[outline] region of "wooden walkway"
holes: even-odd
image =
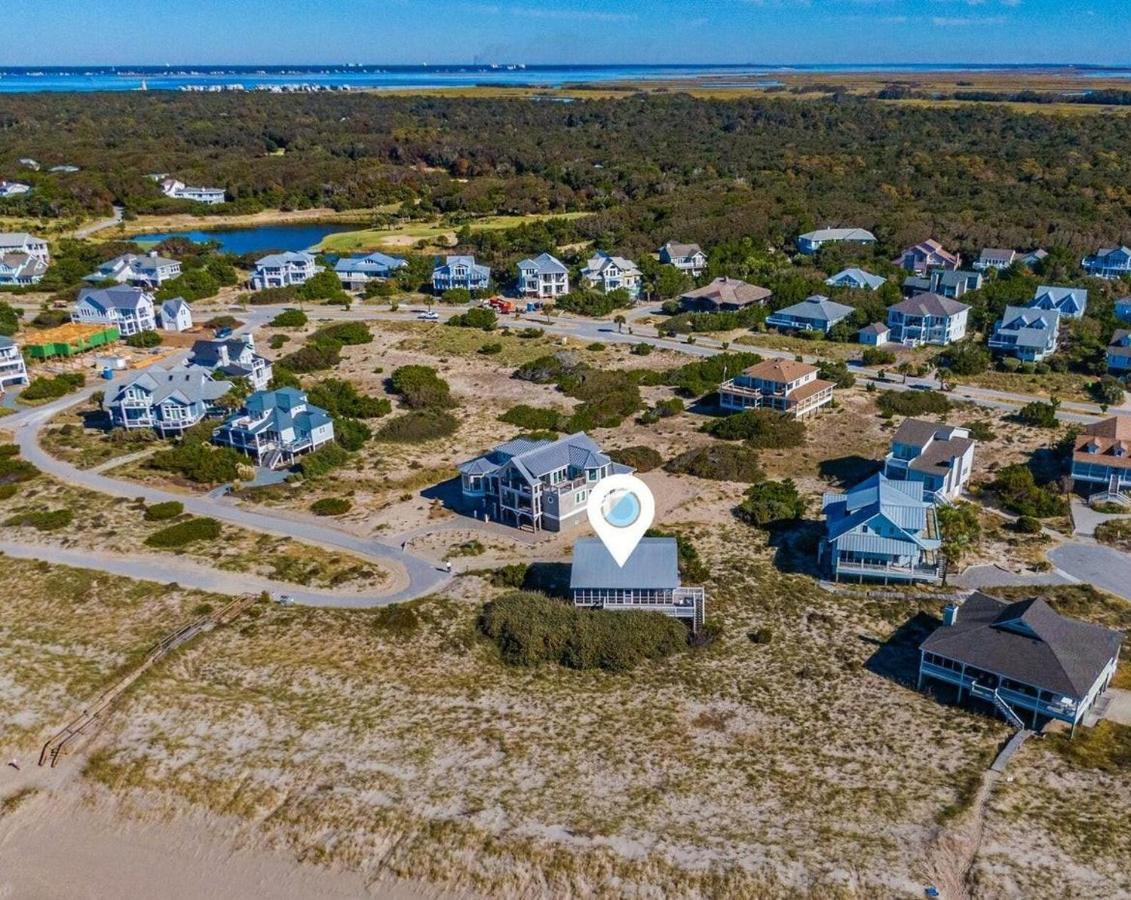
[[[104,722],[106,717],[122,694],[146,672],[175,650],[191,641],[201,634],[233,620],[256,601],[256,595],[248,595],[236,599],[222,609],[182,626],[165,637],[154,646],[139,665],[102,693],[80,714],[51,737],[42,747],[38,765],[55,767],[60,757],[74,748],[82,738],[96,732]]]
[[[1036,733],[1031,730],[1023,728],[1016,730],[997,755],[990,767],[990,771],[1002,774],[1011,758],[1025,741]]]

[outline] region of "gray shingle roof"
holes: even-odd
[[[214,381],[208,369],[198,366],[168,369],[156,366],[152,366],[131,381],[122,385],[107,405],[113,404],[130,388],[136,386],[148,392],[152,403],[156,405],[171,397],[187,404],[213,401],[225,395],[232,387],[231,381]]]
[[[674,538],[660,537],[644,537],[622,567],[618,565],[600,540],[596,538],[581,538],[574,545],[570,584],[571,590],[584,589],[674,589],[680,587],[677,543]]]
[[[995,339],[1000,335],[1016,337],[1012,344],[1018,346],[1040,348],[1048,346],[1059,324],[1059,311],[1039,310],[1023,307],[1007,306],[995,329]]]
[[[668,241],[658,250],[661,254],[666,255],[670,258],[685,258],[694,256],[697,253],[702,253],[700,246],[694,243],[684,243],[673,241]]]
[[[888,479],[881,473],[877,473],[843,494],[826,494],[821,505],[827,517],[828,538],[836,539],[879,515],[884,517],[897,527],[912,533],[921,532],[927,527],[928,510],[932,505],[923,499],[923,483],[918,481],[896,481]]]
[[[834,287],[843,278],[849,278],[858,283],[866,285],[870,289],[875,290],[884,284],[886,280],[884,277],[870,273],[863,269],[856,267],[850,267],[839,272],[827,279],[825,283]]]
[[[292,264],[308,265],[313,263],[315,259],[312,255],[304,252],[297,252],[289,251],[284,253],[270,254],[256,261],[257,268],[276,267],[280,267]]]
[[[1030,308],[1047,309],[1054,309],[1068,315],[1073,315],[1084,310],[1088,301],[1088,290],[1085,288],[1042,285],[1035,290],[1033,301],[1029,304]]]
[[[826,228],[816,230],[800,235],[801,238],[813,241],[852,241],[871,242],[876,239],[871,232],[861,228],[847,227],[849,228]]]
[[[835,322],[845,318],[854,312],[853,308],[844,304],[837,303],[822,295],[813,295],[799,303],[777,311],[774,315],[785,316],[828,322]]]
[[[104,311],[111,309],[134,311],[146,300],[152,303],[152,297],[148,292],[140,288],[124,286],[116,286],[104,288],[87,288],[80,290],[78,302],[87,302]]]
[[[956,300],[931,293],[922,293],[894,305],[889,308],[905,315],[921,316],[948,317],[969,309],[970,307]]]

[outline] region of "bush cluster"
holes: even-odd
[[[148,546],[164,549],[176,549],[201,540],[213,540],[219,537],[222,529],[218,521],[208,517],[197,517],[173,524],[151,534],[143,541]]]
[[[1063,497],[1052,487],[1037,484],[1032,471],[1024,464],[1015,464],[1000,469],[991,485],[992,490],[1003,508],[1022,517],[1044,518],[1067,514],[1067,504]]]
[[[608,451],[608,455],[616,462],[632,467],[637,472],[648,472],[662,465],[663,459],[660,453],[650,446],[639,445]]]
[[[267,288],[245,295],[240,296],[240,301],[252,305],[276,305],[292,303],[299,299],[298,286],[287,286],[283,287]]]
[[[318,500],[313,503],[310,508],[315,515],[322,516],[336,516],[345,514],[351,509],[352,505],[351,501],[347,498],[335,497],[326,497]]]
[[[680,454],[667,462],[664,467],[666,471],[677,474],[686,474],[705,479],[753,483],[762,480],[763,475],[756,452],[742,445],[730,444],[721,444],[691,449]]]
[[[275,316],[270,323],[271,327],[288,328],[300,328],[304,326],[308,323],[308,318],[305,312],[299,309],[287,309]]]
[[[796,447],[805,444],[806,428],[804,422],[797,418],[768,409],[749,409],[726,417],[713,420],[703,427],[705,432],[724,440],[743,440],[750,447],[758,449]]]
[[[297,468],[304,478],[313,479],[323,476],[349,460],[350,454],[344,447],[337,443],[327,443],[316,450],[302,456]]]
[[[688,363],[675,369],[661,377],[660,381],[677,389],[686,396],[698,397],[716,390],[723,381],[762,361],[762,357],[758,353],[744,352],[726,353]]]
[[[135,348],[151,348],[159,346],[162,342],[162,336],[160,332],[156,331],[140,331],[125,338],[124,343],[128,346]]]
[[[400,443],[413,443],[434,440],[454,434],[458,428],[459,422],[448,412],[433,408],[424,408],[410,411],[387,421],[376,433],[376,438],[382,441]]]
[[[230,447],[217,447],[208,443],[206,433],[190,431],[185,434],[180,441],[170,448],[159,452],[144,461],[147,468],[176,473],[197,484],[217,484],[234,481],[239,477],[239,468],[246,459]]]
[[[400,396],[403,402],[413,410],[452,408],[455,404],[451,397],[449,384],[438,375],[434,368],[422,365],[407,365],[395,369],[389,380],[389,389]]]
[[[45,400],[56,399],[82,387],[85,382],[85,376],[80,373],[62,373],[53,377],[40,376],[33,379],[20,395],[22,400]]]
[[[144,513],[144,519],[148,521],[161,521],[175,518],[184,512],[184,506],[182,502],[178,501],[168,501],[151,505],[146,507]]]
[[[805,511],[805,503],[792,479],[786,479],[782,481],[765,481],[754,485],[748,489],[744,498],[736,510],[738,517],[750,524],[765,528],[781,522],[794,521],[803,518]]]
[[[73,522],[73,512],[65,507],[54,510],[44,510],[24,511],[7,519],[4,523],[5,526],[24,527],[31,527],[41,531],[50,531],[64,528]]]
[[[562,429],[566,416],[557,410],[520,404],[509,409],[498,417],[500,421],[525,429],[533,431],[557,431]]]
[[[491,331],[496,328],[498,320],[497,311],[488,307],[475,307],[463,313],[452,316],[445,322],[449,326],[480,329],[486,331]]]
[[[888,390],[880,392],[876,400],[877,406],[883,415],[889,417],[894,415],[915,416],[945,413],[951,409],[951,403],[945,395],[933,390],[921,390],[899,391]]]

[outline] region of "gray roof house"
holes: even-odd
[[[955,300],[931,293],[921,293],[888,308],[887,323],[890,329],[890,337],[892,341],[912,346],[927,344],[945,345],[962,339],[966,333],[968,313],[970,307]]]
[[[1036,289],[1033,300],[1029,303],[1029,307],[1034,309],[1055,310],[1061,314],[1062,319],[1070,318],[1077,319],[1083,316],[1087,307],[1088,299],[1088,290],[1084,288],[1041,285]]]
[[[569,292],[568,270],[564,264],[548,253],[542,253],[536,257],[524,259],[517,264],[518,274],[518,292],[524,296],[540,300],[552,299]]]
[[[1131,249],[1126,246],[1121,246],[1110,248],[1103,248],[1096,253],[1083,259],[1081,265],[1090,274],[1094,276],[1107,279],[1120,278],[1131,274]]]
[[[490,267],[476,263],[475,257],[470,255],[451,255],[446,257],[444,263],[436,265],[433,270],[432,279],[433,290],[438,294],[448,290],[461,288],[469,291],[486,290],[489,286],[491,275]]]
[[[626,290],[633,299],[638,298],[641,289],[642,273],[632,260],[599,252],[590,258],[580,272],[580,276],[589,286],[600,290],[605,293],[620,289]]]
[[[968,429],[915,419],[906,419],[896,431],[884,464],[884,476],[893,481],[918,481],[924,483],[924,495],[926,499],[945,503],[960,496],[971,475],[976,441],[970,438]]]
[[[890,342],[891,338],[891,330],[886,324],[877,322],[868,325],[860,329],[858,333],[858,342],[864,345],[877,346]]]
[[[103,404],[110,416],[112,425],[130,430],[143,428],[156,430],[160,435],[178,434],[195,425],[207,417],[221,414],[222,410],[217,401],[233,387],[230,381],[213,380],[210,370],[197,366],[167,369],[157,366],[151,366],[118,388]]]
[[[1038,362],[1057,350],[1061,314],[1057,311],[1008,306],[1004,311],[1002,318],[997,321],[987,344],[991,350],[1015,356],[1024,361]]]
[[[993,705],[1000,714],[1016,728],[1037,727],[1041,717],[1071,723],[1073,732],[1109,685],[1117,667],[1122,638],[1120,632],[1060,615],[1041,597],[1009,603],[976,591],[961,605],[951,604],[944,612],[944,623],[920,644],[919,688],[926,679],[956,687],[958,702],[969,696]]]
[[[1000,271],[1009,268],[1019,257],[1015,250],[1005,248],[984,248],[981,252],[979,257],[973,264],[974,268],[980,271],[984,271],[992,269]]]
[[[22,252],[0,253],[0,285],[7,285],[24,286],[36,284],[41,281],[47,269],[47,264],[41,259]]]
[[[251,287],[256,290],[301,285],[314,275],[324,270],[316,264],[315,256],[305,252],[285,252],[266,256],[258,260],[251,278]]]
[[[705,614],[705,592],[703,587],[682,587],[678,566],[678,547],[674,537],[643,537],[623,566],[619,566],[599,538],[585,537],[574,543],[570,582],[571,597],[575,606],[611,610],[632,610],[658,612],[688,621],[696,631],[703,623]]]
[[[700,312],[738,311],[752,305],[764,303],[773,293],[769,290],[738,279],[721,276],[703,286],[686,292],[680,298],[681,307],[689,311]]]
[[[5,386],[9,384],[26,384],[28,380],[25,363],[19,346],[12,338],[0,335],[0,394],[3,394]]]
[[[12,233],[0,233],[0,254],[21,253],[40,259],[45,265],[50,263],[49,245],[47,241],[25,232],[16,232]]]
[[[826,493],[821,504],[826,520],[826,538],[819,546],[819,560],[836,580],[845,577],[902,581],[938,581],[945,569],[945,561],[940,553],[941,537],[934,505],[924,498],[924,483],[919,481],[894,481],[878,473],[842,494]]]
[[[82,324],[93,324],[113,326],[117,328],[121,336],[126,337],[144,331],[157,330],[154,296],[149,291],[136,287],[116,286],[105,288],[84,288],[80,290],[78,299],[71,315],[72,321]]]
[[[935,268],[923,275],[915,275],[904,278],[903,287],[904,296],[914,296],[919,293],[935,293],[948,298],[957,299],[967,292],[981,289],[984,280],[981,272],[952,269]]]
[[[406,259],[375,252],[362,257],[344,257],[338,260],[334,270],[345,288],[349,290],[362,290],[370,280],[380,280],[388,278],[399,269],[407,265]]]
[[[157,286],[180,275],[182,271],[181,263],[176,260],[160,257],[155,251],[145,255],[133,254],[123,254],[100,264],[95,271],[84,277],[85,281],[92,282],[109,281],[141,287]]]
[[[185,300],[181,296],[162,302],[159,311],[160,324],[164,331],[182,332],[191,328],[193,323],[191,309]]]
[[[821,295],[813,295],[799,303],[774,312],[766,320],[766,324],[784,330],[818,331],[827,334],[832,327],[854,313],[853,307],[831,301],[828,297]]]
[[[845,269],[826,279],[825,284],[831,287],[837,287],[860,290],[869,290],[874,291],[880,288],[887,281],[884,277],[870,273],[863,269],[853,267]]]
[[[241,409],[230,416],[213,434],[213,442],[222,446],[227,446],[253,457],[258,465],[270,468],[293,464],[298,456],[315,450],[334,439],[333,421],[326,410],[308,403],[306,393],[290,387],[274,391],[258,391],[247,397]]]
[[[828,243],[847,242],[863,244],[874,244],[876,239],[871,232],[861,228],[848,227],[846,228],[826,228],[813,231],[800,235],[797,240],[797,245],[800,252],[806,254],[816,253],[823,245]]]
[[[686,274],[696,278],[700,276],[707,266],[707,257],[698,244],[667,241],[659,250],[659,262],[673,266]]]
[[[1106,352],[1107,368],[1114,374],[1124,374],[1131,370],[1131,331],[1124,329],[1115,329]]]
[[[590,488],[608,475],[632,472],[632,468],[614,463],[587,434],[580,432],[552,440],[533,440],[518,438],[500,445],[488,453],[460,464],[461,491],[464,502],[478,514],[482,512],[485,518],[532,531],[559,531],[583,521]]]
[[[254,390],[263,390],[267,388],[273,374],[272,365],[268,360],[255,352],[254,337],[249,334],[225,339],[205,340],[196,341],[192,346],[190,360],[192,364],[205,367],[216,373],[232,378],[245,378]]]

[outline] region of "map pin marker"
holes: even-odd
[[[654,520],[655,506],[653,495],[647,485],[637,477],[627,474],[616,474],[603,479],[591,490],[587,506],[587,513],[590,524],[619,567],[623,567]]]

